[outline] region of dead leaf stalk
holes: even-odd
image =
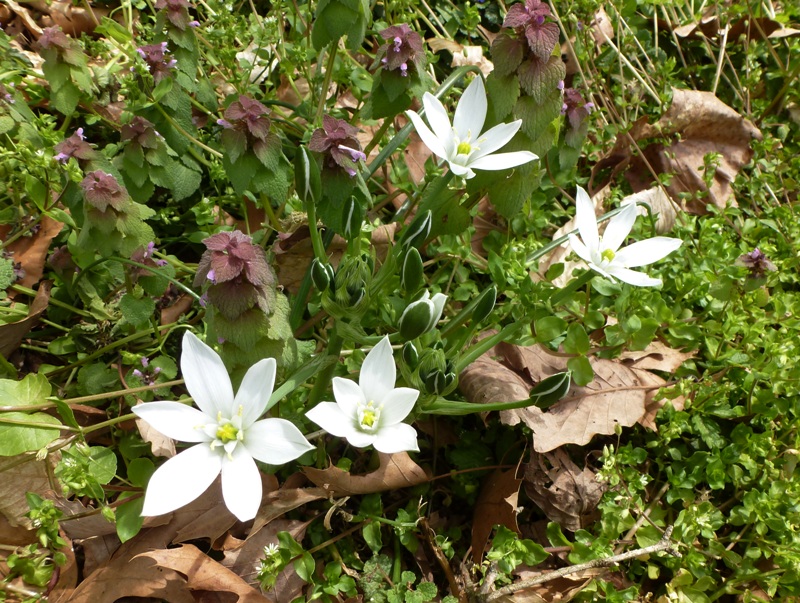
[[[673,556],[680,557],[680,553],[675,549],[670,539],[674,526],[669,526],[660,541],[656,544],[605,558],[597,559],[578,565],[566,567],[550,572],[545,573],[528,580],[524,580],[497,590],[483,599],[484,603],[490,603],[501,598],[564,576],[592,569],[612,566],[627,560],[659,552],[667,552]]]
[[[466,594],[460,586],[453,573],[449,561],[435,541],[435,532],[430,526],[425,518],[421,517],[419,521],[425,540],[445,575],[447,579],[452,595],[456,597],[460,603],[465,603],[467,600]]]
[[[669,489],[671,485],[669,482],[666,482],[650,502],[647,507],[623,538],[623,541],[627,541],[632,539],[636,533],[646,521],[655,527],[657,527],[649,518],[650,515],[653,508]],[[615,550],[615,554],[621,554],[622,550],[621,546]]]

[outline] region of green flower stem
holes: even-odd
[[[313,199],[309,199],[306,203],[306,210],[310,235],[315,256],[322,262],[327,262],[327,257],[323,243],[318,229],[315,203]]]
[[[83,310],[78,309],[72,306],[51,297],[48,303],[51,305],[62,308],[85,318],[94,318],[92,314]],[[29,288],[18,285],[12,285],[10,289],[30,297],[36,297],[37,292]]]
[[[552,306],[557,306],[559,303],[579,289],[588,284],[595,275],[595,273],[590,269],[588,269],[577,278],[569,282],[566,286],[555,293],[551,296],[550,301]]]
[[[324,76],[323,82],[318,101],[315,122],[317,124],[321,124],[327,98],[327,92],[329,88],[335,65],[336,56],[338,49],[338,40],[331,42],[329,50],[328,59]]]
[[[326,351],[326,357],[332,360],[320,371],[318,376],[309,395],[308,402],[308,408],[314,406],[321,401],[323,396],[326,392],[331,381],[335,367],[337,363],[335,362],[339,357],[343,343],[343,338],[338,335],[335,324],[329,336],[328,345]]]
[[[521,322],[516,322],[506,326],[499,332],[492,336],[485,338],[467,350],[458,360],[455,365],[455,371],[458,375],[470,364],[495,345],[508,339],[517,333],[527,323]]]
[[[390,156],[400,147],[410,134],[413,128],[413,124],[409,122],[392,138],[386,146],[382,148],[375,159],[362,174],[365,181],[372,177],[386,160]],[[443,95],[464,75],[470,71],[480,73],[479,67],[472,65],[467,65],[455,69],[443,82],[435,94],[438,99]],[[421,110],[419,114],[424,115],[424,110]]]
[[[428,414],[454,416],[461,416],[479,412],[484,412],[510,410],[532,406],[534,404],[531,398],[518,401],[491,403],[475,403],[452,401],[438,396],[433,402],[420,409],[420,412]]]
[[[386,117],[378,130],[374,135],[372,139],[364,149],[364,155],[368,156],[374,147],[378,145],[381,139],[388,129],[393,122],[394,121]]]
[[[482,294],[478,294],[452,318],[442,327],[439,330],[441,338],[444,339],[454,330],[469,320],[472,316],[476,307],[482,298]]]
[[[56,430],[58,431],[65,430],[78,433],[80,430],[76,428],[60,424],[41,423],[33,421],[17,420],[0,417],[0,425],[10,425],[34,428],[39,429]],[[16,408],[17,412],[26,410],[30,407],[22,406]]]
[[[134,414],[130,413],[128,414],[122,415],[116,418],[105,421],[82,429],[81,432],[83,435],[109,427],[129,420],[135,419],[138,417]]]
[[[543,247],[529,254],[526,260],[526,266],[530,268],[532,264],[555,249],[568,241],[569,235],[578,233],[577,228],[562,236]],[[597,218],[597,222],[598,224],[611,218],[619,213],[625,208],[619,207]]]
[[[152,335],[150,331],[142,331],[125,337],[114,342],[106,346],[79,360],[72,364],[56,368],[43,374],[49,377],[71,369],[78,366],[84,365],[107,353],[112,350],[126,345],[131,342],[139,339],[148,338]],[[157,386],[162,388],[162,385]]]

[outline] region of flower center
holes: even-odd
[[[602,251],[601,256],[605,261],[611,262],[613,261],[615,257],[615,252],[610,249],[604,249],[606,250]]]
[[[457,154],[462,155],[467,155],[471,153],[472,149],[471,145],[467,142],[460,142],[457,147]]]
[[[238,439],[238,435],[239,431],[232,423],[227,423],[219,426],[217,430],[216,437],[218,439],[224,444]]]
[[[378,429],[382,405],[376,407],[374,401],[370,401],[366,404],[359,404],[358,409],[358,415],[359,426],[363,431],[372,432]]]

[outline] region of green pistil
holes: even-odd
[[[363,427],[369,427],[369,428],[373,427],[375,422],[376,418],[375,412],[371,410],[366,410],[362,417],[361,423]]]
[[[228,423],[219,427],[216,434],[216,438],[224,444],[233,441],[237,440],[238,436],[238,430],[232,423]]]
[[[472,150],[471,145],[467,142],[460,142],[457,147],[457,154],[462,155],[468,155]]]
[[[601,257],[605,260],[609,262],[613,261],[615,257],[615,252],[610,249],[606,249],[601,253]]]

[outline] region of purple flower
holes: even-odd
[[[163,79],[171,76],[171,72],[177,62],[168,52],[167,42],[161,42],[161,43],[146,45],[137,48],[137,52],[145,62],[148,70],[154,78],[155,83],[159,82]]]
[[[265,141],[269,135],[271,121],[269,117],[270,111],[264,104],[241,94],[238,99],[230,104],[224,114],[224,119],[218,120],[217,123],[227,129],[233,129],[244,133],[251,141],[256,140]]]
[[[125,202],[128,200],[128,194],[113,175],[104,172],[99,170],[88,173],[85,178],[81,181],[80,185],[83,190],[85,200],[100,211],[105,212],[110,205],[115,211],[121,211]]]
[[[739,256],[734,264],[737,266],[748,268],[750,278],[760,279],[764,277],[767,271],[775,271],[778,269],[759,248],[755,248],[752,252],[746,253]]]
[[[381,37],[388,42],[380,47],[376,55],[380,62],[389,71],[400,71],[402,76],[406,76],[410,63],[415,65],[418,69],[422,66],[425,57],[423,47],[423,41],[420,35],[414,31],[406,24],[400,24],[388,28],[380,32]]]
[[[323,127],[314,131],[308,145],[309,150],[326,155],[324,167],[331,169],[342,169],[352,177],[356,174],[359,161],[365,160],[366,156],[361,150],[361,145],[357,138],[359,130],[345,121],[324,114],[323,119]]]
[[[65,164],[71,157],[75,157],[76,159],[85,161],[93,159],[96,154],[90,145],[86,143],[83,133],[83,128],[78,128],[73,135],[56,145],[53,149],[57,152],[53,159]]]
[[[581,125],[585,119],[594,110],[594,103],[585,101],[579,91],[573,88],[564,89],[562,109],[561,113],[567,116],[570,126],[573,130],[577,130]]]
[[[64,33],[60,26],[49,27],[44,28],[36,44],[41,52],[42,56],[47,60],[59,60],[77,66],[85,66],[85,57],[80,45],[77,41],[70,38]]]
[[[121,141],[129,141],[129,144],[136,145],[144,149],[155,149],[159,147],[162,138],[155,129],[154,124],[145,118],[138,116],[134,116],[132,120],[127,124],[122,126],[120,133]]]

